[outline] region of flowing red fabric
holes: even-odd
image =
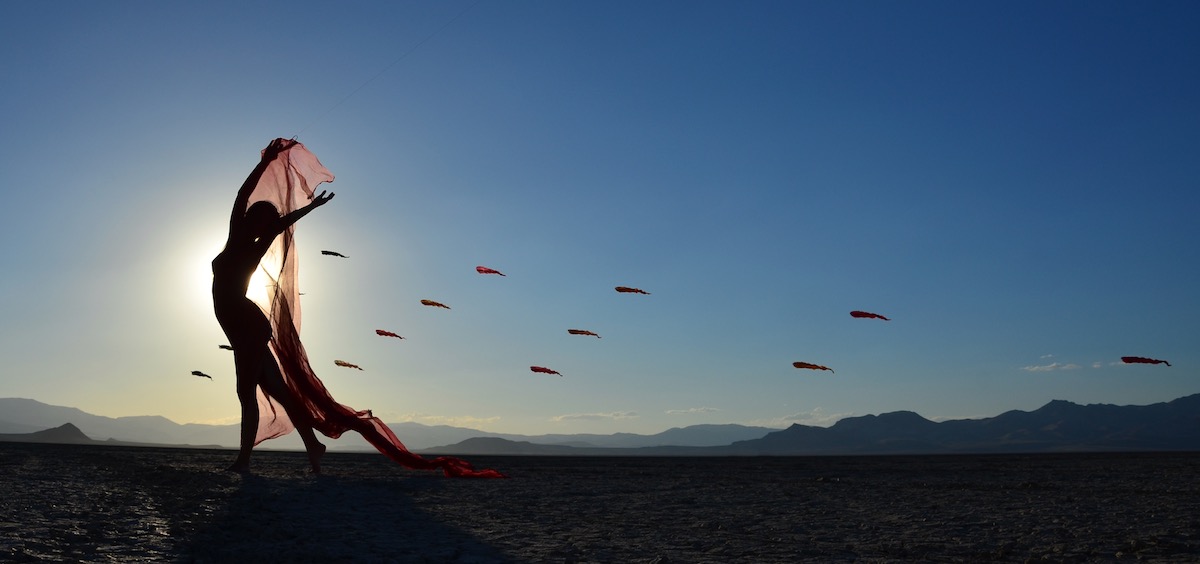
[[[278,236],[261,262],[258,273],[269,277],[262,284],[268,288],[266,296],[254,300],[268,315],[273,331],[270,347],[279,365],[283,378],[315,430],[335,440],[348,430],[356,431],[383,454],[409,468],[427,470],[441,468],[447,476],[497,478],[506,477],[493,469],[476,470],[466,461],[451,457],[424,458],[409,451],[390,429],[368,410],[358,411],[337,402],[315,374],[300,339],[300,311],[298,277],[298,260],[293,224]],[[248,206],[258,201],[270,201],[283,216],[308,204],[314,198],[314,188],[321,183],[333,181],[334,177],[303,144],[296,143],[282,152],[269,164],[250,196]],[[260,423],[255,444],[286,434],[295,428],[282,406],[259,388]],[[252,281],[253,288],[260,281]]]

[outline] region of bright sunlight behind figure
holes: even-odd
[[[266,264],[255,270],[251,278],[246,295],[254,302],[258,304],[269,304],[275,285],[268,273],[268,267]],[[268,257],[264,257],[264,261],[268,261]]]

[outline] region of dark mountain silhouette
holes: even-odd
[[[179,424],[159,416],[137,416],[113,418],[93,415],[75,408],[55,406],[24,398],[0,398],[0,433],[27,433],[70,422],[96,440],[114,440],[123,442],[186,445],[215,445],[236,448],[238,441],[238,425]],[[727,445],[734,441],[759,438],[777,429],[730,424],[726,425],[700,425],[672,429],[652,435],[618,433],[609,435],[591,434],[568,434],[528,435],[491,433],[474,429],[441,425],[431,426],[413,422],[388,423],[411,450],[421,450],[440,445],[452,444],[476,437],[495,437],[534,444],[567,445],[583,447],[624,448],[667,445],[708,446]],[[328,442],[329,449],[344,451],[375,451],[372,447],[356,433],[347,433],[337,440]],[[264,448],[302,450],[300,439],[294,433],[264,444]]]
[[[992,418],[969,420],[954,420],[936,423],[911,412],[899,412],[843,419],[827,429],[796,425],[755,440],[737,442],[723,449],[731,454],[760,454],[783,455],[818,454],[1041,452],[1148,450],[1200,450],[1200,393],[1168,402],[1142,406],[1119,406],[1107,404],[1080,405],[1057,399],[1032,412],[1010,411]]]
[[[533,445],[499,439],[466,441],[428,450],[439,453],[489,455],[508,454],[690,456],[768,455],[772,456],[967,453],[1200,450],[1200,393],[1171,401],[1144,406],[1120,406],[1105,404],[1080,405],[1057,399],[1032,412],[1010,411],[992,418],[935,422],[908,411],[902,411],[842,419],[828,429],[796,424],[758,439],[738,441],[726,446],[708,447],[648,447],[629,449],[557,447],[554,451]]]
[[[97,442],[89,438],[77,427],[69,422],[57,427],[29,433],[11,434],[0,434],[0,442],[23,442],[69,444],[91,444]]]
[[[101,441],[90,438],[72,423],[66,423],[57,427],[28,433],[14,433],[0,434],[0,442],[44,443],[61,444],[74,444],[149,447],[168,448],[222,448],[217,445],[166,444],[133,442],[110,439]]]
[[[1057,399],[1032,412],[1014,410],[989,418],[934,422],[908,410],[842,419],[829,428],[799,425],[716,446],[702,442],[760,432],[764,429],[731,425],[699,426],[670,430],[654,435],[544,435],[535,437],[491,434],[469,429],[401,423],[394,427],[415,451],[434,453],[505,455],[536,455],[711,456],[957,453],[987,453],[1178,450],[1200,450],[1200,393],[1166,402],[1142,406],[1082,405]],[[161,434],[178,437],[181,429],[194,431],[189,436],[207,436],[219,428],[235,437],[237,426],[178,425],[162,417],[109,418],[90,415],[72,408],[50,406],[29,400],[0,399],[0,408],[15,406],[20,409],[5,410],[6,424],[27,427],[40,417],[69,415],[71,424],[36,432],[0,435],[0,441],[81,442],[94,435],[85,425],[131,432],[144,425],[158,426]],[[111,436],[101,444],[130,444],[232,446],[237,440],[221,441],[116,439]],[[443,446],[419,445],[406,437],[431,429],[424,437],[453,438]]]
[[[624,452],[631,449],[601,449],[560,445],[537,444],[526,441],[517,441],[496,437],[474,437],[451,446],[426,450],[422,453],[429,454],[456,453],[478,455],[526,455],[549,456],[566,456],[588,454],[598,450],[616,450]]]
[[[730,444],[735,441],[759,438],[777,429],[730,424],[702,424],[680,428],[672,428],[659,433],[647,435],[628,433],[602,434],[551,434],[531,436],[527,435],[484,433],[476,431],[479,435],[501,438],[516,442],[527,442],[544,445],[560,445],[593,448],[631,448],[678,445],[683,446],[718,446]]]

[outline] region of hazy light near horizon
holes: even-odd
[[[706,414],[710,414],[720,412],[720,409],[713,407],[692,407],[694,408],[680,409],[676,409],[666,410],[665,413],[669,415],[685,415]]]
[[[551,421],[558,422],[584,420],[596,420],[600,421],[633,419],[640,416],[635,412],[611,412],[609,413],[587,413],[567,414],[551,417]]]

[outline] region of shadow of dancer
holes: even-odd
[[[215,314],[233,349],[237,382],[236,387],[241,410],[240,446],[238,456],[229,471],[248,472],[252,449],[259,431],[260,415],[258,388],[281,406],[301,436],[307,452],[312,471],[318,474],[325,447],[315,436],[310,415],[297,404],[300,400],[285,383],[269,346],[272,335],[272,325],[260,307],[247,296],[252,277],[275,239],[303,216],[332,199],[335,194],[322,192],[307,205],[283,216],[271,202],[259,201],[249,206],[250,196],[270,164],[283,152],[296,145],[295,141],[275,139],[263,150],[261,160],[238,191],[232,210],[228,237],[224,248],[212,261],[213,278],[212,289]]]

